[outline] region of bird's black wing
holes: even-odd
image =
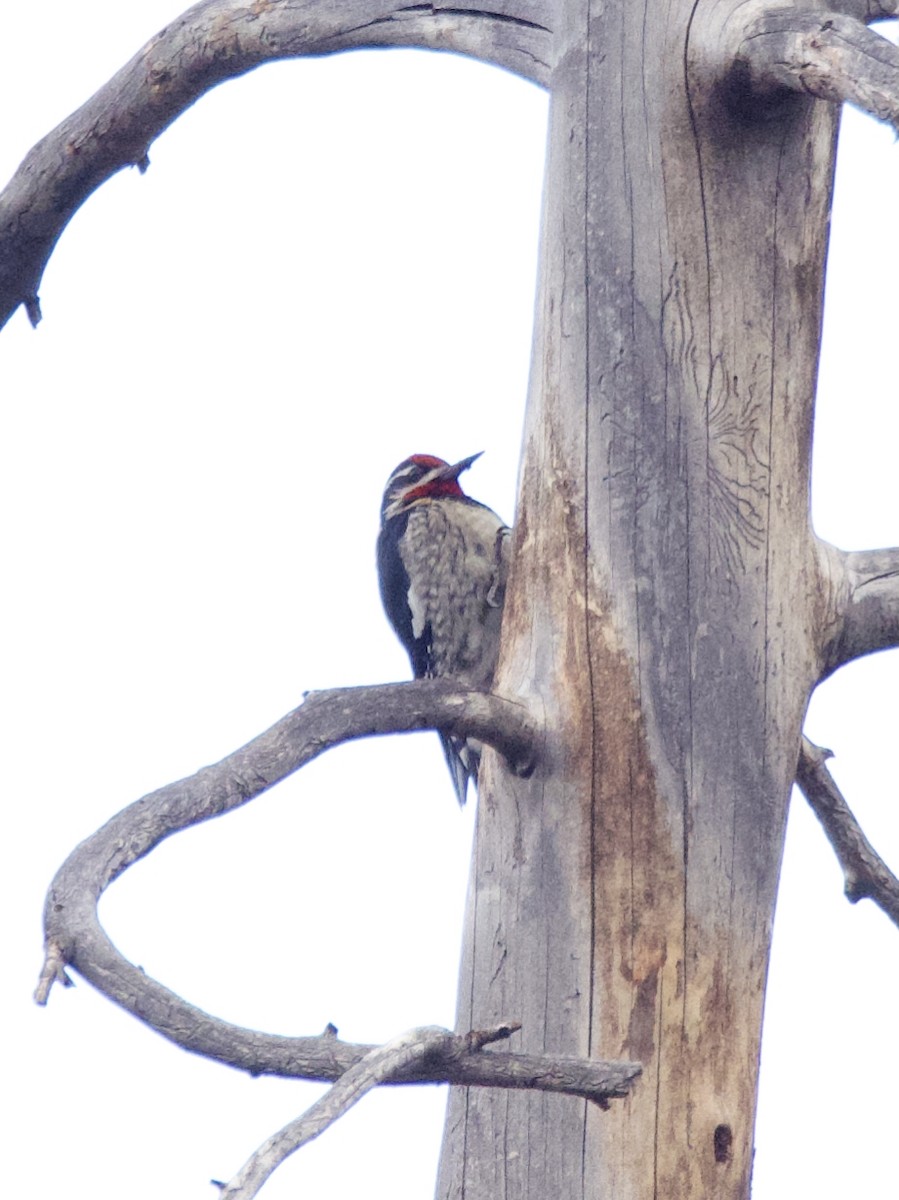
[[[387,616],[397,635],[409,655],[414,677],[423,678],[430,674],[430,655],[431,633],[430,624],[426,625],[418,639],[414,636],[412,615],[409,600],[410,583],[409,576],[400,554],[399,545],[406,528],[409,513],[403,513],[387,522],[380,532],[377,543],[377,564],[382,602]]]

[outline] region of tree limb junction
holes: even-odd
[[[736,75],[749,103],[760,100],[776,104],[785,89],[836,103],[848,102],[899,130],[899,47],[866,26],[863,20],[835,12],[790,7],[769,9],[753,21],[746,30],[736,53]]]
[[[899,547],[863,551],[845,552],[828,547],[826,551],[831,561],[826,570],[826,578],[834,582],[836,618],[823,647],[824,677],[846,663],[874,652],[899,646]]]

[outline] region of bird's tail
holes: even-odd
[[[476,787],[480,758],[481,743],[475,741],[441,733],[440,738],[446,761],[460,807],[465,805],[469,780],[473,781]]]

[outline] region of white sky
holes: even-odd
[[[318,1086],[245,1077],[172,1048],[82,983],[38,1010],[29,999],[41,962],[40,913],[48,880],[73,845],[128,802],[231,751],[295,706],[306,689],[405,678],[408,665],[379,608],[373,557],[380,494],[389,469],[414,450],[452,457],[487,451],[468,478],[471,492],[511,518],[529,351],[546,102],[539,90],[497,70],[440,55],[390,51],[268,66],[205,97],[151,148],[151,171],[121,173],[87,203],[64,234],[41,288],[45,322],[34,333],[20,312],[0,337],[4,602],[2,661],[8,834],[2,845],[6,913],[3,1004],[8,1139],[3,1191],[37,1200],[70,1192],[99,1200],[216,1197],[208,1179],[229,1177],[258,1143],[314,1099]],[[332,1020],[348,1040],[382,1041],[414,1024],[451,1023],[473,806],[460,818],[434,735],[375,741],[337,750],[240,812],[171,839],[117,883],[101,905],[104,923],[123,950],[160,980],[220,1017],[279,1033],[316,1033]],[[791,819],[770,986],[754,1189],[757,1199],[896,1195],[895,1136],[899,1111],[899,933],[870,903],[848,906],[830,849],[800,800]],[[890,132],[851,112],[845,122],[834,218],[815,460],[815,519],[819,533],[846,548],[899,544],[899,413],[895,347],[899,149]],[[7,178],[32,143],[88,96],[178,9],[170,1],[51,3],[6,12],[0,56],[0,177]],[[445,1093],[434,1089],[394,1089],[374,1096],[280,1170],[263,1192],[268,1198],[380,1194],[406,1200],[431,1195]],[[874,843],[899,870],[899,797],[894,762],[899,656],[893,651],[844,669],[816,695],[807,730],[838,753],[833,769]]]

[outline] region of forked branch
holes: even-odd
[[[492,0],[488,8],[454,0],[449,7],[435,3],[404,5],[384,0],[349,0],[338,5],[328,0],[268,0],[248,5],[245,0],[203,0],[159,32],[107,84],[32,149],[0,197],[0,329],[22,303],[34,325],[40,318],[38,291],[43,272],[62,231],[87,196],[125,166],[147,167],[149,146],[170,123],[213,86],[268,61],[374,47],[419,47],[457,52],[504,67],[544,85],[549,77],[550,38],[542,0]]]
[[[822,825],[844,873],[844,892],[852,903],[864,898],[871,898],[895,924],[899,927],[899,881],[877,854],[864,834],[826,766],[830,752],[815,745],[803,736],[800,752],[796,781]]]
[[[862,20],[835,12],[784,7],[768,10],[754,20],[744,34],[736,56],[738,78],[752,100],[770,102],[786,89],[834,102],[849,102],[880,120],[889,122],[899,131],[899,48],[866,26]]]

